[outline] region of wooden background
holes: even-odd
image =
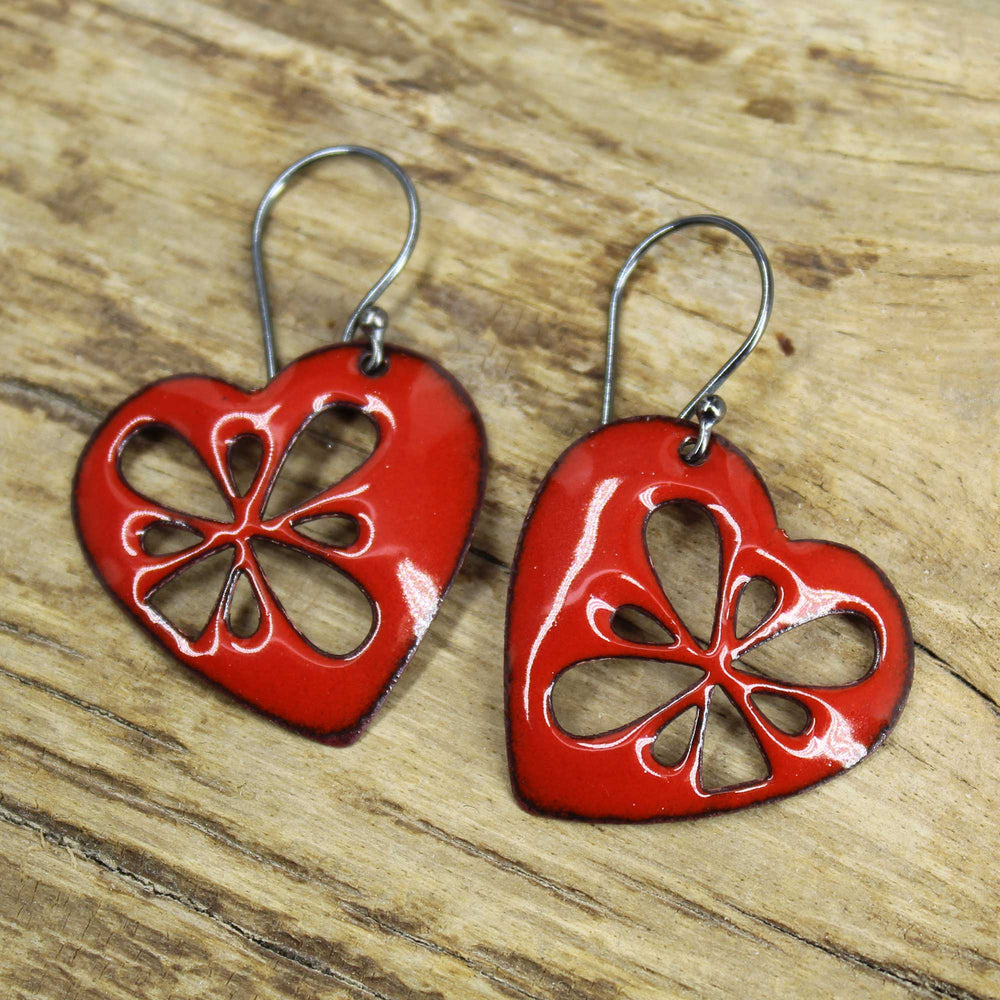
[[[8,0],[0,7],[0,308],[3,469],[0,604],[0,995],[19,998],[349,998],[1000,997],[997,761],[1000,756],[998,437],[997,271],[1000,266],[1000,6],[980,0],[929,3],[515,0],[337,2]],[[788,533],[854,543],[888,571],[909,608],[918,649],[909,706],[884,748],[850,774],[782,803],[698,822],[600,827],[533,818],[514,805],[506,777],[501,690],[503,606],[513,548],[533,489],[557,453],[597,421],[608,286],[628,249],[660,221],[702,210],[736,216],[760,237],[776,267],[777,307],[764,343],[727,387],[725,433],[759,465]],[[378,146],[409,168],[423,196],[424,231],[412,264],[384,299],[398,342],[437,357],[462,380],[483,411],[492,453],[487,500],[469,559],[431,631],[370,731],[351,749],[321,747],[257,716],[174,662],[114,607],[83,561],[69,518],[69,486],[78,453],[102,414],[145,382],[179,371],[204,371],[256,386],[264,376],[247,249],[250,217],[266,185],[287,162],[320,145],[351,141]],[[329,342],[403,236],[404,207],[393,179],[360,162],[325,164],[283,198],[267,240],[283,359]],[[754,268],[735,242],[699,230],[662,245],[636,276],[625,310],[618,413],[675,412],[739,340],[756,307]]]

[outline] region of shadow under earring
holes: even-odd
[[[73,491],[73,509],[83,549],[109,591],[171,654],[243,700],[315,738],[344,745],[357,738],[404,667],[431,622],[468,549],[484,490],[486,448],[481,419],[471,399],[451,376],[426,357],[383,343],[388,318],[374,303],[407,263],[419,231],[419,203],[410,178],[391,158],[367,147],[335,146],[314,151],[286,168],[265,193],[253,221],[252,248],[269,383],[249,393],[219,379],[186,375],[154,382],[120,405],[97,430],[81,456]],[[403,188],[411,211],[407,236],[398,258],[362,300],[346,325],[342,344],[308,353],[278,372],[261,251],[262,232],[271,206],[297,172],[321,159],[346,155],[366,157],[392,172]],[[297,552],[348,576],[368,598],[373,622],[367,635],[354,650],[333,656],[314,647],[281,605],[257,556],[261,543]],[[377,441],[370,456],[343,478],[279,514],[269,514],[266,503],[287,455],[313,417],[339,407],[355,411],[374,424]],[[218,521],[166,506],[134,489],[122,474],[122,454],[136,434],[153,427],[170,429],[188,443],[214,480],[230,511]],[[188,635],[153,605],[157,590],[218,552],[229,553],[230,569],[205,627]],[[234,593],[240,580],[248,581],[257,605],[259,621],[248,635],[230,620]],[[235,445],[250,439],[261,455],[248,487],[241,489],[230,462]],[[185,529],[194,540],[183,550],[160,554],[148,542],[162,525]],[[350,521],[355,537],[342,543],[320,540],[307,529],[323,519]],[[361,332],[368,344],[354,342]]]
[[[753,236],[737,223],[715,215],[677,219],[655,231],[636,247],[616,278],[609,314],[606,372],[601,426],[571,446],[555,463],[537,492],[522,530],[510,582],[505,670],[509,759],[513,788],[522,806],[541,813],[588,820],[641,821],[685,818],[757,804],[802,790],[857,764],[882,742],[899,714],[911,681],[913,648],[906,612],[885,575],[862,554],[831,542],[789,539],[777,524],[773,505],[761,477],[743,454],[712,431],[726,410],[716,391],[759,341],[771,312],[773,279],[765,253]],[[692,225],[718,226],[739,237],[755,256],[764,286],[756,325],[739,349],[682,411],[678,419],[649,415],[611,423],[618,310],[626,281],[645,251],[668,234]],[[553,711],[553,687],[563,674],[585,661],[627,656],[697,668],[701,676],[665,704],[626,725],[590,737],[575,736],[561,727]],[[718,599],[711,636],[700,644],[669,601],[649,558],[644,527],[659,506],[679,501],[699,505],[713,520],[721,551]],[[788,683],[750,671],[740,659],[782,633],[827,615],[854,615],[871,627],[875,638],[875,660],[861,679],[842,685]],[[702,769],[709,704],[719,692],[730,700],[752,734],[767,766],[764,777],[723,787],[707,787]],[[771,610],[742,636],[736,626],[737,607],[747,585],[763,578],[776,594]],[[653,744],[665,728],[691,710],[696,718],[685,751],[669,766],[654,758]],[[663,644],[636,641],[615,628],[617,614],[635,608],[662,628]],[[767,697],[796,704],[806,722],[794,732],[783,731],[760,706]]]

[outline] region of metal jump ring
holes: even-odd
[[[402,270],[410,258],[418,236],[420,223],[420,209],[417,194],[411,179],[395,161],[379,151],[363,146],[341,145],[319,149],[303,157],[286,168],[268,188],[257,209],[252,226],[251,252],[261,323],[268,380],[272,380],[278,371],[269,296],[267,289],[261,246],[263,230],[273,203],[278,199],[293,176],[301,170],[319,160],[342,155],[357,155],[373,160],[390,171],[401,184],[408,202],[409,220],[407,235],[400,252],[393,263],[365,295],[349,319],[342,338],[345,343],[351,341],[361,323],[362,314],[371,307]],[[370,326],[379,328],[377,346],[375,335],[369,334],[372,347],[365,363],[369,372],[383,365],[382,339],[387,323],[386,314],[380,308],[381,322],[373,311]]]

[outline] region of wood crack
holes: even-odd
[[[484,549],[473,545],[469,550],[471,554],[483,560],[491,565],[495,566],[509,573],[512,567],[508,563]]]
[[[321,884],[340,894],[357,897],[361,895],[361,891],[349,883],[328,874],[307,870],[292,860],[277,854],[266,853],[238,839],[223,826],[204,817],[197,817],[177,806],[154,801],[146,797],[140,787],[124,780],[95,765],[82,766],[50,749],[19,737],[12,737],[8,742],[18,745],[52,773],[90,792],[108,800],[117,801],[148,815],[167,819],[193,830],[256,863],[278,871],[297,881]]]
[[[210,920],[257,947],[354,990],[361,996],[378,1000],[407,1000],[421,996],[438,1000],[441,994],[386,993],[344,973],[319,957],[259,933],[249,926],[220,914],[191,894],[171,887],[163,881],[124,865],[92,838],[40,811],[0,799],[0,820],[39,834],[45,841],[93,864],[144,892],[175,903]],[[540,996],[499,974],[498,970],[404,928],[367,907],[339,900],[344,912],[353,917],[356,923],[371,926],[422,948],[456,961],[508,993],[534,1000],[543,1000]]]
[[[402,939],[416,946],[447,957],[460,963],[479,975],[499,986],[508,992],[513,992],[530,1000],[541,1000],[538,995],[526,990],[510,980],[499,976],[495,972],[456,950],[437,943],[406,929],[365,907],[344,902],[342,909],[355,917],[358,922],[372,924],[383,932]]]
[[[4,632],[21,640],[40,645],[76,659],[85,659],[85,655],[81,652],[54,639],[31,630],[9,621],[0,620],[0,632]]]
[[[990,1000],[984,995],[972,992],[954,983],[934,977],[920,971],[889,963],[880,962],[872,958],[831,943],[813,940],[782,923],[741,908],[734,906],[736,910],[748,918],[800,943],[909,987],[919,989],[925,996],[958,1000]]]
[[[964,686],[984,700],[994,715],[1000,717],[1000,704],[988,694],[979,688],[956,670],[945,660],[926,646],[914,639],[914,648],[927,655],[934,662],[941,667]]]
[[[59,423],[70,426],[88,436],[104,415],[72,395],[57,389],[14,376],[0,377],[0,398],[23,410],[41,409],[49,417]]]
[[[747,931],[722,915],[677,893],[662,887],[658,887],[615,870],[608,866],[604,866],[608,873],[633,889],[648,895],[689,916],[716,926],[730,933],[751,941],[758,946],[773,947],[772,943],[765,938]]]
[[[539,167],[505,149],[493,147],[479,146],[465,139],[454,130],[440,129],[433,133],[443,144],[459,152],[473,157],[477,160],[516,171],[525,175],[560,188],[578,190],[582,187],[565,174]]]
[[[863,479],[877,487],[888,492],[892,496],[898,500],[900,499],[899,495],[890,487],[885,483],[874,477],[862,471],[858,472]]]
[[[221,927],[263,950],[331,980],[354,991],[356,995],[374,1000],[405,1000],[420,995],[415,993],[386,994],[344,973],[321,959],[266,936],[234,920],[224,917],[196,898],[172,888],[160,881],[124,866],[98,844],[74,828],[59,823],[45,813],[3,801],[0,805],[0,820],[40,834],[46,842],[70,851],[143,892],[168,900],[209,919]]]
[[[585,893],[554,881],[527,867],[488,848],[478,845],[438,827],[426,820],[409,816],[401,805],[387,799],[381,798],[376,800],[379,807],[397,823],[426,834],[457,849],[466,854],[485,861],[494,867],[528,880],[593,915],[605,917],[618,917],[609,907]]]
[[[76,696],[30,677],[21,674],[0,665],[0,675],[78,708],[102,719],[136,734],[171,751],[188,753],[188,748],[180,741],[166,733],[148,729],[95,704],[86,701]]]
[[[997,171],[987,168],[979,168],[961,164],[937,163],[929,161],[895,159],[874,157],[861,153],[832,149],[823,149],[823,153],[845,159],[868,163],[881,167],[894,166],[915,168],[919,170],[935,171],[947,173],[967,174],[973,176],[994,177]]]
[[[114,5],[100,4],[100,10],[104,13],[177,39],[190,46],[192,50],[206,57],[212,57],[220,54],[231,55],[232,53],[217,42],[184,30],[174,24],[144,16],[132,11],[128,11]]]
[[[0,937],[16,941],[0,971],[0,990],[53,1000],[70,995],[449,1000],[613,1000],[641,996],[889,995],[917,1000],[977,1000],[997,993],[1000,957],[992,928],[1000,898],[987,827],[1000,787],[988,750],[1000,732],[1000,684],[985,658],[1000,603],[989,583],[994,471],[968,456],[989,445],[991,427],[977,412],[992,387],[988,346],[995,309],[978,221],[960,208],[1000,177],[1000,159],[980,141],[1000,123],[993,47],[1000,11],[958,0],[886,20],[858,0],[841,0],[818,25],[793,4],[667,6],[605,0],[517,0],[459,5],[383,0],[360,4],[203,0],[156,6],[141,0],[19,0],[0,13],[10,140],[0,159],[2,314],[14,334],[0,385],[10,456],[0,634],[0,699],[8,708],[0,745]],[[502,691],[477,666],[497,659],[520,522],[546,468],[586,425],[604,373],[598,331],[614,263],[632,248],[631,227],[734,205],[755,224],[798,316],[777,313],[756,374],[787,389],[759,419],[760,438],[808,409],[816,388],[801,376],[810,360],[826,368],[830,386],[863,378],[868,397],[908,404],[906,377],[915,357],[935,370],[917,386],[930,415],[970,411],[920,436],[903,419],[885,425],[886,447],[912,459],[913,502],[901,511],[894,479],[872,467],[856,510],[841,483],[812,484],[861,438],[857,429],[793,443],[773,487],[779,512],[849,525],[868,515],[889,539],[903,529],[927,558],[963,566],[943,590],[923,568],[909,576],[919,684],[889,747],[907,774],[906,794],[880,798],[867,781],[835,783],[838,811],[867,817],[849,838],[804,796],[771,821],[742,812],[715,821],[642,829],[535,820],[518,812],[505,782]],[[122,611],[94,589],[78,547],[67,495],[81,449],[112,408],[164,374],[198,372],[257,386],[241,352],[234,300],[253,299],[244,245],[256,185],[332,123],[373,140],[413,172],[435,230],[397,289],[428,354],[448,362],[469,329],[479,333],[455,370],[492,427],[491,490],[461,577],[424,649],[417,701],[350,749],[321,748],[186,678],[160,677],[163,651],[137,634],[121,649]],[[400,206],[379,212],[381,185],[350,168],[297,193],[271,264],[293,276],[277,304],[293,340],[334,338],[346,297],[382,255],[397,249]],[[639,274],[635,309],[704,335],[674,366],[685,385],[706,356],[744,338],[727,306],[745,301],[742,245],[700,231],[655,259]],[[626,346],[630,409],[657,395],[657,329],[636,325]],[[699,570],[696,540],[660,574],[710,624],[719,586]],[[608,684],[566,700],[607,713],[645,700],[644,689],[606,663]],[[738,719],[715,714],[715,758],[733,772],[744,764]],[[693,268],[727,267],[678,294],[663,269],[680,256]],[[149,481],[183,491],[189,478],[154,448]],[[823,294],[836,304],[825,349],[807,331]],[[338,595],[315,588],[304,596],[332,626],[343,609]],[[944,537],[934,496],[960,496]],[[782,896],[766,891],[787,870],[796,875]],[[859,896],[859,873],[876,869],[878,881]],[[341,440],[344,462],[369,454]],[[906,738],[933,724],[941,739]]]

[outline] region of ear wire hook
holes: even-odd
[[[696,215],[677,219],[657,229],[636,246],[619,272],[614,284],[609,309],[605,374],[602,405],[601,424],[605,425],[612,420],[617,344],[620,306],[625,286],[634,269],[647,250],[664,237],[683,228],[698,225],[719,227],[738,237],[750,250],[758,266],[762,286],[760,307],[752,329],[742,344],[680,412],[679,419],[687,419],[693,412],[698,417],[699,437],[686,446],[683,457],[691,463],[700,461],[706,455],[712,429],[726,414],[725,402],[715,393],[757,345],[767,325],[773,306],[773,276],[767,255],[755,237],[741,225],[728,218],[712,215]]]
[[[261,323],[268,380],[273,379],[278,371],[270,303],[261,248],[263,231],[272,206],[284,191],[291,178],[301,170],[322,159],[345,155],[361,156],[373,160],[391,172],[403,188],[409,206],[409,225],[404,243],[394,262],[365,295],[351,316],[344,330],[343,342],[351,342],[359,326],[369,337],[372,348],[363,366],[370,373],[376,372],[383,364],[383,339],[389,320],[384,311],[373,305],[403,269],[411,256],[418,236],[420,224],[420,209],[417,194],[411,179],[397,163],[385,154],[367,147],[351,145],[340,145],[319,149],[301,158],[283,170],[266,191],[257,209],[252,226],[251,252]]]

